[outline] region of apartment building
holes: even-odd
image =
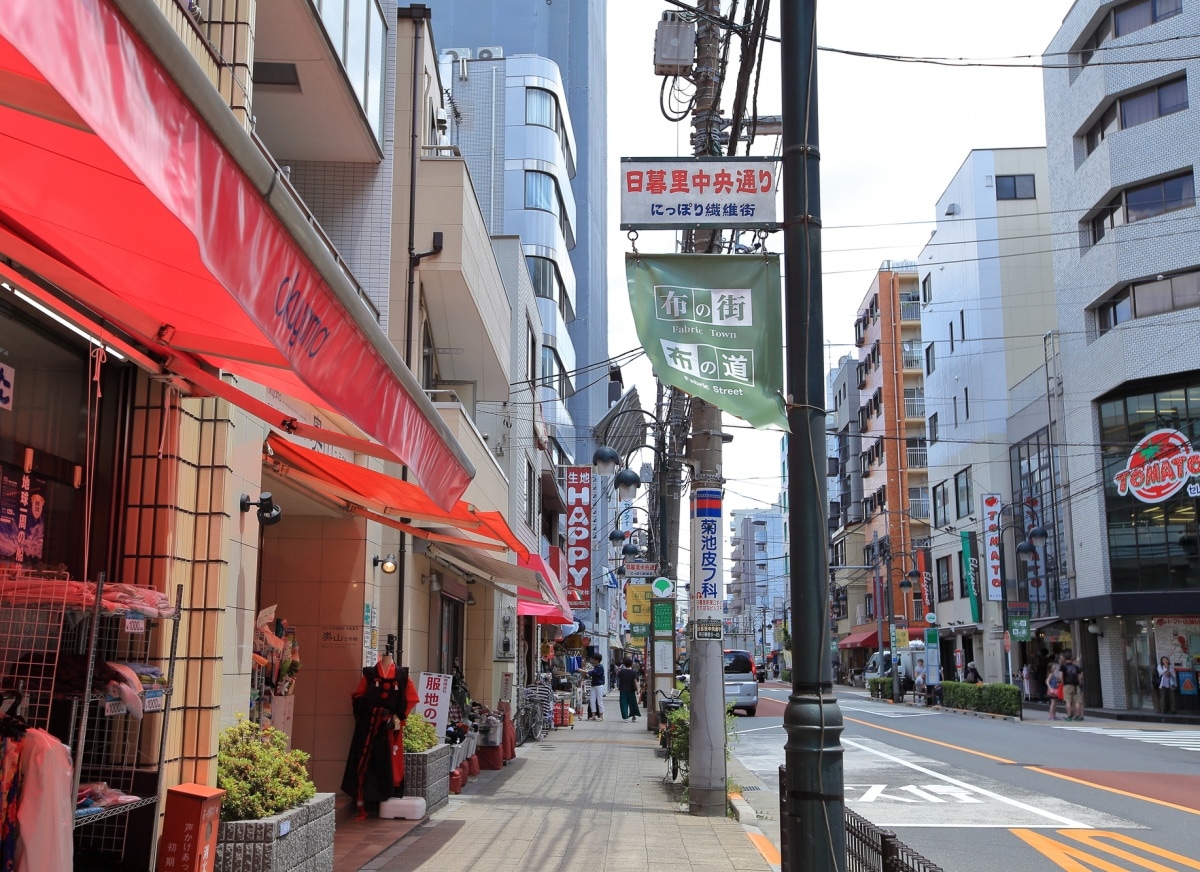
[[[1077,0],[1047,49],[1044,85],[1063,392],[1066,399],[1064,469],[1074,564],[1072,596],[1059,602],[1059,615],[1068,620],[1090,681],[1084,686],[1088,705],[1149,710],[1156,705],[1156,665],[1163,656],[1193,676],[1200,644],[1200,565],[1197,561],[1196,421],[1200,418],[1200,353],[1194,340],[1196,310],[1200,303],[1200,222],[1195,198],[1200,96],[1195,96],[1200,64],[1182,47],[1200,29],[1200,9],[1179,0],[1140,0],[1118,4]]]
[[[889,646],[892,633],[925,626],[926,601],[921,587],[907,579],[929,537],[929,492],[925,468],[926,446],[923,431],[925,400],[921,362],[920,308],[916,264],[909,261],[885,261],[877,272],[859,308],[854,330],[858,351],[852,382],[858,393],[858,408],[846,410],[857,417],[857,434],[845,427],[848,472],[840,487],[843,496],[862,493],[857,508],[839,502],[839,526],[833,537],[834,553],[840,561],[851,542],[860,543],[857,553],[845,553],[846,565],[874,566],[872,589],[864,595],[864,614],[883,618],[885,647]],[[837,643],[852,658],[879,644],[877,629],[863,627]],[[851,451],[856,437],[860,447],[856,458]]]
[[[766,658],[773,650],[780,650],[782,634],[777,631],[787,625],[791,606],[788,540],[788,518],[781,507],[776,506],[766,511],[731,510],[730,514],[731,548],[731,561],[728,597],[728,626],[731,633],[754,636],[759,657]]]
[[[943,664],[975,662],[987,681],[1003,681],[1042,646],[1051,647],[1066,630],[1053,624],[1058,535],[1050,535],[1032,563],[1018,561],[1016,548],[1036,526],[1057,530],[1052,515],[1044,336],[1055,329],[1046,157],[1041,147],[971,151],[936,204],[936,229],[919,257],[920,298],[932,514],[932,608],[942,626]],[[1018,617],[1012,658],[1004,656],[1004,628],[1007,615]]]

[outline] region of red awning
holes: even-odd
[[[84,322],[115,328],[159,354],[224,368],[248,364],[248,376],[272,386],[271,371],[287,382],[293,372],[320,405],[344,416],[410,468],[439,507],[452,507],[468,486],[475,470],[325,244],[319,241],[300,207],[191,58],[151,52],[146,43],[178,48],[178,38],[154,3],[121,2],[139,16],[140,35],[110,0],[5,0],[0,22],[0,249],[19,273],[45,277],[42,290],[56,295]]]
[[[535,616],[538,623],[548,623],[565,625],[575,623],[575,620],[571,614],[570,610],[564,610],[561,606],[531,601],[518,598],[517,611],[518,616]]]
[[[878,647],[878,631],[876,627],[865,627],[852,632],[843,639],[838,642],[838,647],[842,649],[855,648],[874,648]]]
[[[518,559],[518,564],[539,574],[544,587],[543,600],[553,602],[562,614],[567,616],[571,621],[572,608],[564,588],[554,572],[539,554],[531,553],[526,557]]]
[[[512,550],[521,558],[529,555],[528,549],[518,540],[500,513],[479,511],[469,504],[459,501],[448,510],[443,510],[417,485],[295,444],[276,434],[271,434],[266,442],[274,471],[283,478],[342,500],[353,513],[434,542],[444,542],[471,548],[500,551]],[[462,536],[447,535],[439,530],[422,529],[418,524],[433,524],[463,532]],[[465,534],[482,537],[482,542]]]

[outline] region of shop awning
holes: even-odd
[[[569,625],[575,622],[569,610],[563,610],[560,606],[518,599],[517,612],[519,616],[534,616],[538,623]]]
[[[0,20],[0,252],[14,263],[4,278],[26,277],[59,313],[82,326],[118,331],[165,360],[164,366],[227,368],[272,387],[299,381],[318,405],[338,413],[380,443],[380,451],[408,465],[437,506],[451,508],[474,476],[473,466],[377,323],[376,317],[274,165],[258,148],[180,41],[154,0],[6,0]]]
[[[860,648],[874,648],[878,647],[878,630],[874,627],[869,628],[864,628],[851,633],[843,639],[838,642],[839,649]]]
[[[427,549],[428,555],[450,566],[460,572],[478,577],[485,581],[504,586],[505,591],[515,596],[523,596],[554,603],[553,592],[542,587],[537,573],[523,567],[489,556],[481,551],[447,543],[431,543]]]
[[[519,558],[528,556],[528,550],[515,536],[500,513],[479,511],[469,504],[458,500],[449,510],[443,510],[420,488],[414,484],[295,444],[277,434],[271,434],[266,441],[266,449],[273,471],[278,475],[341,501],[347,511],[433,542],[443,542],[469,548],[499,551],[512,550]],[[453,528],[451,536],[444,531],[446,527]],[[427,529],[421,524],[433,525],[436,529]]]
[[[563,614],[571,616],[572,608],[568,595],[556,574],[539,554],[531,553],[529,555],[518,559],[519,564],[538,574],[542,584],[543,590],[549,592],[549,596],[543,596],[543,600],[557,605]]]

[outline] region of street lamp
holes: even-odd
[[[998,556],[999,580],[1001,592],[1001,632],[1007,639],[1005,655],[1005,683],[1012,684],[1011,635],[1010,637],[1008,586],[1003,544],[1005,531],[1020,530],[1025,534],[1024,539],[1018,540],[1016,550],[1018,560],[1025,564],[1036,563],[1038,559],[1038,550],[1045,545],[1049,537],[1037,511],[1028,501],[1002,504],[994,510],[999,520],[995,533]],[[1014,514],[1011,522],[1004,524],[1004,514],[1019,508],[1020,514]],[[1033,516],[1033,527],[1025,527],[1025,512]]]

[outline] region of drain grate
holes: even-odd
[[[742,789],[743,792],[758,791],[762,790],[763,788],[759,786],[755,785],[750,785],[748,786],[743,786]]]

